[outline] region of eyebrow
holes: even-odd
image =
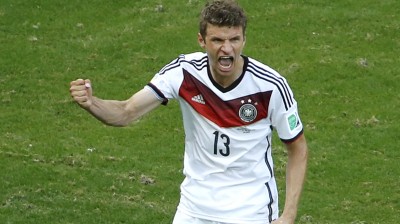
[[[224,38],[217,36],[211,36],[210,39],[213,40],[228,40],[241,39],[241,35],[239,34],[233,36],[232,37]]]

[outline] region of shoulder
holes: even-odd
[[[252,58],[248,57],[246,69],[246,72],[250,74],[253,78],[262,84],[270,84],[275,86],[278,88],[289,88],[288,85],[287,80],[280,74],[275,70],[267,65],[259,61]]]
[[[280,74],[275,70],[267,65],[260,62],[254,59],[248,58],[248,64],[246,70],[258,84],[264,86],[268,86],[265,88],[271,89],[274,93],[273,95],[282,99],[284,103],[286,108],[292,107],[290,106],[293,105],[294,101],[293,93],[286,79]]]
[[[255,76],[261,79],[285,79],[284,77],[275,70],[267,65],[255,59],[248,57],[248,64],[246,70]]]
[[[207,54],[202,52],[193,52],[195,53],[183,54],[179,55],[179,56],[169,63],[162,68],[159,73],[162,74],[172,69],[179,68],[185,68],[183,69],[194,68],[200,70],[206,67],[207,65]]]
[[[196,52],[187,54],[182,54],[178,57],[180,58],[187,61],[200,61],[207,60],[207,54],[203,52]]]

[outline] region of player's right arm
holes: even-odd
[[[108,125],[115,126],[127,126],[133,121],[159,106],[161,102],[150,89],[145,88],[136,93],[128,99],[123,101],[113,100],[105,100],[93,96],[92,88],[90,80],[78,79],[70,83],[70,92],[71,96],[77,104],[86,110],[99,120]]]

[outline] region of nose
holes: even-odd
[[[223,52],[228,53],[232,51],[233,47],[231,42],[229,41],[231,40],[225,40],[222,45],[221,48],[221,49]]]

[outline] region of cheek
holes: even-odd
[[[209,63],[213,68],[216,64],[217,63],[218,63],[217,57],[218,57],[217,55],[210,52],[207,52]]]
[[[244,46],[244,44],[239,45],[236,49],[235,47],[237,53],[239,54],[243,54],[242,53]]]
[[[219,49],[215,46],[208,44],[207,46],[206,44],[204,48],[209,55],[212,56],[216,54],[217,54],[218,50]]]

